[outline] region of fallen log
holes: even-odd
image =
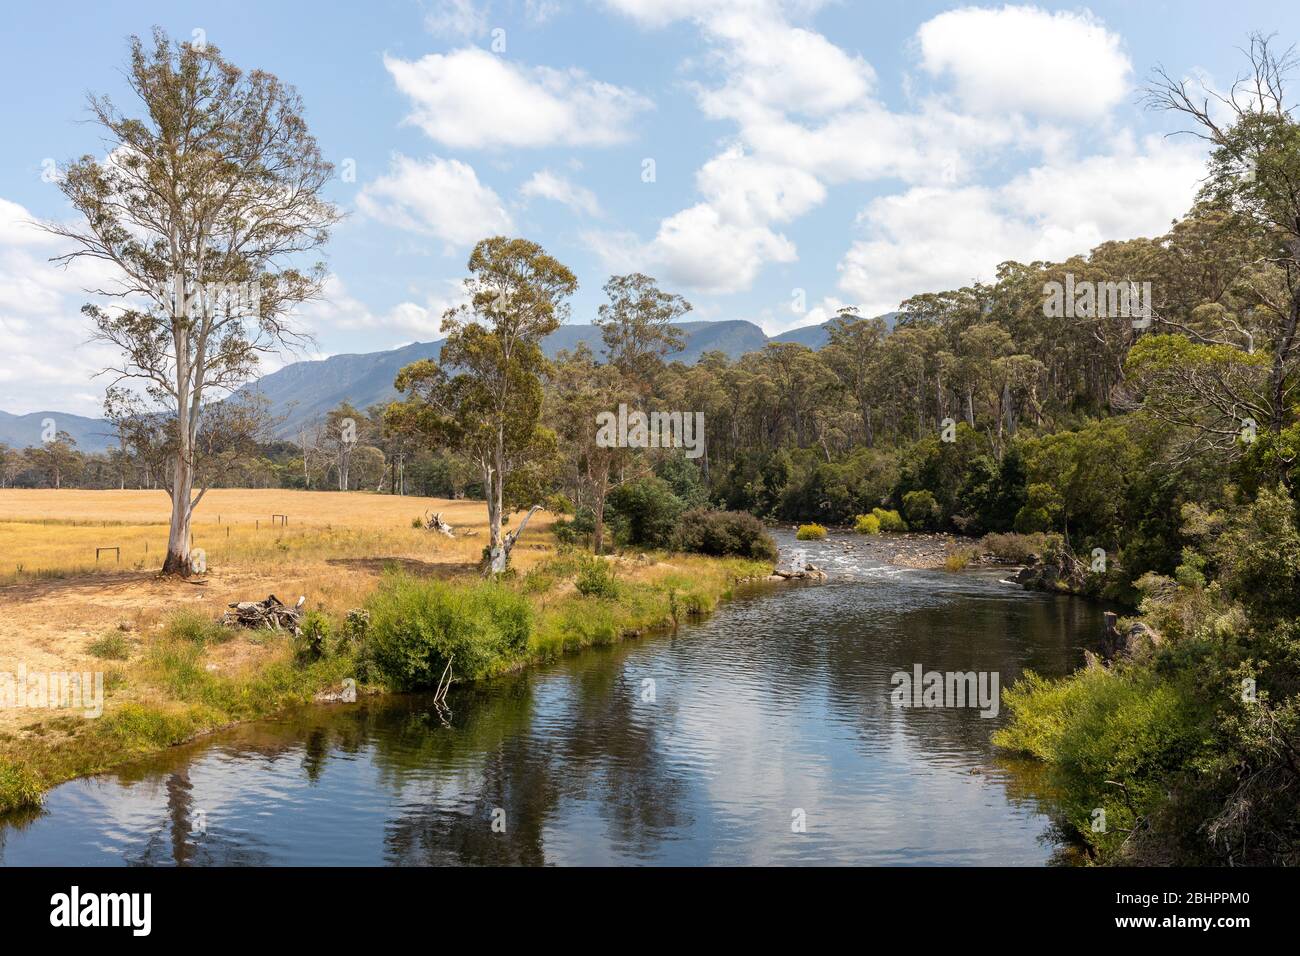
[[[443,519],[441,513],[431,514],[426,511],[425,530],[436,531],[448,537],[454,538],[454,531],[451,525]]]
[[[253,629],[288,630],[297,635],[300,628],[302,609],[305,603],[305,596],[300,596],[296,605],[291,608],[279,600],[275,595],[271,594],[265,600],[256,602],[235,602],[230,604],[222,619],[224,625],[232,627],[238,626]]]

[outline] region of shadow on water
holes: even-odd
[[[983,718],[975,708],[897,709],[890,701],[893,673],[924,670],[993,672],[1005,688],[1027,668],[1052,676],[1074,669],[1100,630],[1100,609],[1072,599],[1026,594],[987,574],[913,571],[844,556],[827,548],[809,555],[834,571],[828,583],[751,589],[702,622],[679,631],[580,655],[540,669],[453,693],[448,727],[425,696],[404,696],[311,708],[230,730],[50,792],[44,810],[0,821],[0,863],[132,865],[354,864],[358,865],[700,863],[1044,864],[1056,853],[1033,766],[1010,762],[993,751],[988,738],[1006,717]]]

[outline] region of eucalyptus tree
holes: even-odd
[[[190,574],[190,520],[203,492],[194,483],[201,462],[200,425],[213,402],[248,380],[262,355],[301,340],[285,318],[298,305],[321,294],[325,267],[303,261],[324,245],[339,213],[321,194],[332,173],[306,123],[300,95],[267,71],[241,71],[210,44],[174,44],[158,29],[149,44],[133,36],[124,81],[138,103],[138,114],[125,114],[106,96],[89,96],[90,117],[103,136],[103,159],[87,154],[63,168],[59,187],[85,221],[46,223],[46,229],[70,242],[71,250],[53,261],[96,260],[110,268],[114,280],[95,292],[116,302],[82,307],[99,338],[120,350],[105,404],[110,419],[134,422],[133,431],[165,449],[171,516],[164,574]]]
[[[639,273],[612,277],[602,287],[609,300],[599,306],[596,324],[600,329],[608,362],[616,367],[643,396],[648,396],[667,355],[683,350],[684,334],[671,323],[692,310],[691,305],[681,296],[660,290],[654,278]]]
[[[1276,432],[1283,428],[1288,410],[1294,403],[1300,357],[1300,124],[1289,101],[1287,84],[1298,62],[1293,47],[1279,53],[1268,35],[1253,34],[1247,54],[1248,68],[1222,93],[1175,78],[1158,69],[1146,93],[1149,106],[1178,114],[1191,122],[1190,132],[1211,146],[1208,174],[1199,198],[1204,203],[1228,213],[1227,225],[1243,245],[1257,249],[1257,257],[1244,279],[1254,305],[1240,319],[1228,315],[1217,333],[1201,330],[1201,338],[1209,341],[1209,361],[1223,358],[1215,346],[1249,350],[1258,347],[1268,355],[1265,420],[1259,424]]]
[[[448,334],[437,361],[424,360],[402,368],[394,384],[407,398],[390,406],[384,417],[388,428],[419,436],[471,458],[482,475],[489,516],[489,541],[485,571],[496,574],[506,571],[509,553],[528,521],[527,516],[509,536],[502,533],[505,508],[540,498],[545,467],[555,456],[555,432],[542,426],[543,374],[548,366],[540,341],[558,328],[570,310],[566,299],[578,289],[573,273],[536,243],[520,238],[497,237],[481,240],[470,254],[465,287],[467,302],[444,313],[442,329]],[[529,516],[541,506],[535,503]]]

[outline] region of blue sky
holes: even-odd
[[[842,303],[885,312],[909,294],[988,279],[1000,260],[1063,257],[1105,240],[1160,233],[1191,201],[1204,157],[1197,140],[1165,137],[1172,120],[1142,110],[1136,92],[1154,65],[1224,90],[1244,63],[1238,48],[1252,30],[1276,31],[1283,46],[1300,38],[1300,6],[1253,2],[1112,3],[958,7],[939,3],[698,0],[381,0],[367,3],[103,3],[9,9],[0,58],[6,132],[0,155],[0,410],[98,412],[104,381],[90,376],[107,358],[78,313],[94,271],[58,271],[45,262],[59,247],[23,222],[72,216],[42,164],[102,150],[83,108],[87,91],[108,93],[130,110],[121,79],[127,36],[160,25],[178,39],[201,35],[241,67],[267,69],[298,88],[323,152],[356,180],[332,182],[328,195],[349,214],[328,246],[329,298],[298,317],[322,354],[374,350],[437,337],[441,312],[457,300],[466,254],[476,238],[502,231],[534,238],[574,269],[581,283],[570,321],[590,322],[611,272],[646,271],[695,304],[695,319],[751,319],[771,333],[824,320]]]

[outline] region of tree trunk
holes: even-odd
[[[491,558],[488,571],[492,574],[500,574],[505,572],[510,552],[522,534],[527,524],[533,515],[543,507],[539,503],[532,506],[515,530],[503,538],[499,545],[494,545],[491,552]]]
[[[164,574],[186,576],[191,573],[190,537],[191,503],[193,484],[192,465],[187,451],[188,439],[182,431],[182,448],[177,452],[172,492],[172,512],[169,528],[168,551],[162,570]]]
[[[604,521],[604,509],[608,486],[608,465],[601,473],[598,481],[594,482],[594,501],[593,505],[594,517],[593,546],[594,553],[599,554],[603,553]]]

